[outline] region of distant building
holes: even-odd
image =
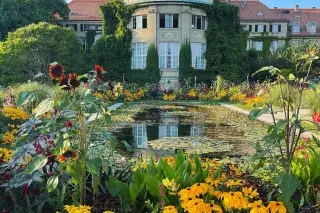
[[[187,38],[190,41],[192,50],[192,66],[197,69],[205,69],[206,63],[204,55],[206,48],[206,44],[205,31],[207,27],[206,13],[200,9],[192,7],[189,3],[194,2],[206,4],[212,4],[212,0],[124,0],[125,4],[140,4],[144,6],[135,11],[128,27],[133,32],[132,47],[132,69],[144,69],[146,65],[147,50],[149,45],[153,43],[157,45],[159,53],[159,65],[162,72],[162,81],[169,82],[174,85],[178,80],[179,53],[181,45]],[[270,48],[271,54],[284,45],[286,40],[290,40],[290,44],[298,45],[311,40],[320,43],[320,9],[313,8],[307,9],[300,9],[298,5],[291,9],[269,8],[258,0],[226,0],[226,2],[239,7],[241,24],[245,30],[250,32],[247,44],[247,49],[255,49],[262,52],[264,44],[263,40],[254,39],[263,36],[272,37]],[[59,22],[64,26],[74,28],[82,43],[84,49],[88,48],[86,37],[86,31],[95,30],[97,34],[96,39],[101,37],[102,24],[101,20],[99,7],[104,4],[107,0],[73,0],[69,5],[70,11],[69,20]]]

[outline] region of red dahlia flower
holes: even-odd
[[[312,115],[312,120],[317,123],[320,124],[320,112],[317,112]]]
[[[77,75],[74,73],[70,74],[69,75],[69,80],[70,78],[69,82],[73,89],[74,88],[75,88],[79,86],[80,85],[80,81],[77,79]]]
[[[49,75],[52,79],[59,80],[61,77],[62,79],[62,77],[64,73],[64,69],[62,65],[57,63],[52,63],[51,65],[50,63],[49,71]]]
[[[103,67],[102,67],[99,65],[95,65],[94,70],[96,71],[97,75],[97,79],[100,81],[104,80],[103,79],[104,70]]]
[[[66,128],[70,128],[74,125],[73,124],[72,122],[68,120],[68,121],[65,122],[65,124]]]

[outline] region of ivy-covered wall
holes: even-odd
[[[207,14],[208,26],[206,31],[207,49],[205,56],[206,60],[206,71],[199,71],[191,69],[187,71],[180,71],[180,75],[187,78],[196,76],[201,81],[215,80],[215,76],[220,75],[226,79],[235,82],[239,82],[245,80],[245,74],[248,66],[247,61],[246,43],[248,35],[243,31],[240,25],[239,14],[239,8],[216,0],[213,5],[208,5],[195,3],[191,3],[191,6],[204,10]],[[120,0],[112,0],[101,8],[103,23],[103,37],[93,46],[92,51],[94,62],[104,66],[108,76],[113,78],[113,80],[122,80],[123,75],[128,76],[137,76],[136,70],[131,70],[131,47],[132,33],[127,27],[132,14],[139,6],[135,5],[127,6]],[[131,81],[131,77],[125,80]],[[139,78],[143,80],[139,73]],[[143,79],[147,82],[147,77]]]

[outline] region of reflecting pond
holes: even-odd
[[[121,141],[125,141],[133,147],[135,155],[156,155],[161,156],[174,154],[179,148],[191,153],[195,151],[200,154],[207,156],[220,158],[224,156],[242,156],[251,155],[254,151],[253,144],[263,136],[266,130],[266,126],[260,122],[254,122],[249,120],[246,115],[241,114],[231,111],[220,106],[215,106],[172,104],[167,105],[140,105],[143,109],[134,114],[132,122],[119,123],[115,122],[115,126],[120,125],[111,132]]]

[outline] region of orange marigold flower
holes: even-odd
[[[62,65],[55,62],[55,63],[50,64],[49,71],[49,75],[52,79],[59,80],[61,77],[62,79],[62,77],[64,73],[64,69]]]

